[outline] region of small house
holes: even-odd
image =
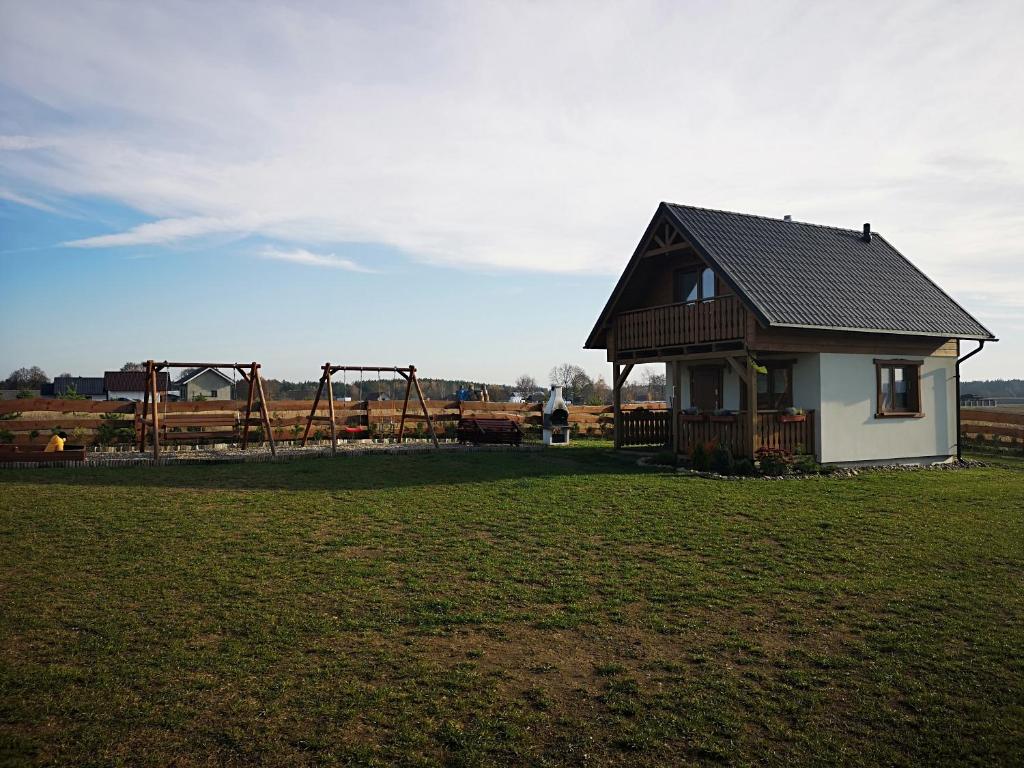
[[[234,383],[231,378],[218,369],[211,367],[207,367],[188,370],[176,382],[181,398],[188,401],[193,401],[201,399],[212,400],[232,400],[234,395]]]
[[[118,400],[141,401],[145,398],[146,385],[146,371],[108,371],[104,373],[103,382],[108,400]],[[170,378],[168,372],[158,372],[157,377],[157,388],[161,400],[169,394],[170,386]]]
[[[655,438],[686,454],[698,443],[724,445],[738,456],[753,456],[762,449],[812,454],[822,463],[936,462],[958,454],[959,363],[996,337],[867,224],[859,230],[661,203],[587,339],[586,349],[604,349],[612,366],[616,446],[651,442],[651,414],[621,411],[621,387],[635,364],[664,363],[671,405]],[[963,340],[978,342],[978,348],[960,357]]]
[[[103,377],[58,376],[53,379],[51,396],[55,398],[64,398],[71,394],[83,397],[90,400],[107,400]]]

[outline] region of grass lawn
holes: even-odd
[[[787,482],[717,482],[646,471],[602,447],[582,445],[558,451],[312,459],[293,463],[120,469],[3,471],[0,475],[1,604],[0,762],[73,765],[376,765],[953,764],[1024,764],[1024,461],[1002,457],[994,467],[964,472],[895,473]]]

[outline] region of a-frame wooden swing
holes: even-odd
[[[263,425],[265,438],[269,444],[272,455],[276,456],[276,447],[260,371],[261,366],[258,362],[244,363],[207,363],[155,361],[150,359],[146,363],[146,384],[139,430],[139,450],[144,452],[147,433],[151,429],[153,458],[155,463],[159,461],[160,453],[160,423],[158,385],[159,372],[168,368],[224,368],[236,370],[248,385],[245,418],[242,423],[241,438],[241,450],[247,449],[250,424],[254,421],[252,414],[254,403],[254,395],[259,394],[258,406],[259,415],[256,426]]]
[[[383,372],[397,373],[405,379],[406,385],[397,441],[401,443],[404,439],[405,425],[411,393],[414,387],[425,418],[435,447],[439,447],[439,441],[416,375],[416,368],[413,364],[406,367],[386,366],[351,366],[333,365],[328,361],[322,367],[322,374],[317,392],[313,402],[302,439],[302,446],[306,445],[310,431],[314,422],[329,422],[332,448],[332,454],[337,451],[337,427],[335,415],[335,404],[331,377],[338,372],[377,372],[378,376]],[[328,416],[317,416],[317,407],[325,391],[328,404]]]

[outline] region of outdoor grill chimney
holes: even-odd
[[[872,240],[872,236],[871,227],[870,223],[863,223],[863,231],[862,240],[867,243],[870,243]]]
[[[792,221],[792,217],[790,214],[786,214],[783,218],[784,221],[790,222]]]

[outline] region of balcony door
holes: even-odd
[[[723,375],[723,369],[719,366],[702,366],[691,368],[690,394],[691,406],[696,407],[703,411],[712,411],[722,407]]]

